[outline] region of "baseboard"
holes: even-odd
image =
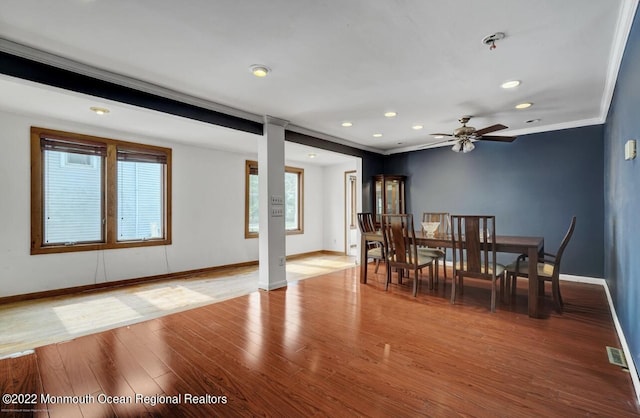
[[[61,296],[77,293],[105,290],[118,287],[156,281],[187,278],[202,274],[208,274],[228,269],[244,267],[257,266],[259,261],[252,261],[233,264],[209,267],[171,273],[105,282],[91,284],[50,290],[10,296],[0,298],[0,305],[36,299]]]
[[[149,282],[164,280],[169,280],[187,278],[198,275],[218,272],[222,270],[236,268],[258,266],[258,260],[245,262],[216,266],[164,274],[112,281],[56,289],[45,291],[0,297],[0,305],[30,300],[52,297],[63,296],[71,294],[103,290],[107,290],[112,288]],[[345,255],[342,252],[323,250],[294,254],[286,256],[286,260],[293,260],[306,257],[326,255]]]
[[[619,321],[617,315],[609,289],[608,284],[604,278],[598,278],[572,275],[560,274],[560,280],[582,283],[594,284],[603,286],[606,294],[610,310],[614,323],[615,328],[628,364],[629,370],[636,395],[637,401],[640,404],[640,377],[636,368],[635,365],[633,356],[626,341],[625,336]]]
[[[630,350],[625,337],[614,306],[607,282],[602,278],[603,284],[614,322],[615,327],[626,358],[636,395],[636,400],[640,405],[640,378],[634,362],[634,358]]]
[[[594,284],[605,286],[606,282],[604,279],[600,278],[581,276],[574,275],[560,274],[559,279],[564,281],[568,281],[581,283]]]

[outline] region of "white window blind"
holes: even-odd
[[[146,150],[140,151],[134,149],[118,148],[117,155],[118,225],[118,241],[156,239],[164,238],[165,232],[163,206],[164,208],[164,186],[166,155]]]
[[[102,144],[82,143],[52,138],[43,138],[40,143],[43,155],[43,203],[44,244],[66,244],[102,242],[104,238],[102,189],[103,163],[107,148]],[[83,160],[89,164],[65,164],[71,160]]]

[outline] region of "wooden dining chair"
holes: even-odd
[[[391,280],[391,271],[394,267],[398,272],[399,278],[399,283],[401,283],[400,277],[404,271],[413,271],[414,276],[413,285],[413,296],[416,297],[422,268],[429,267],[429,275],[432,288],[433,274],[433,265],[434,257],[429,256],[418,253],[415,243],[415,233],[413,221],[413,216],[410,214],[382,214],[382,228],[385,246],[387,253],[386,261],[387,265],[387,278],[385,286],[386,291]]]
[[[562,313],[564,304],[562,298],[560,290],[559,281],[560,267],[563,254],[571,238],[575,228],[576,222],[576,216],[573,216],[568,229],[559,247],[557,253],[546,253],[537,260],[537,272],[541,294],[544,294],[544,281],[550,281],[552,288],[552,295],[555,308],[558,313]],[[523,277],[528,278],[529,261],[526,254],[522,254],[515,261],[506,267],[506,285],[508,294],[515,295],[517,277]]]
[[[442,236],[446,236],[450,234],[450,214],[446,212],[424,212],[422,216],[422,222],[438,222],[437,228],[434,232],[435,235]],[[418,251],[422,254],[433,257],[435,262],[435,278],[436,286],[439,281],[439,261],[442,260],[444,279],[444,283],[446,284],[447,275],[446,262],[446,248],[418,247]],[[423,232],[426,232],[423,226],[422,228]]]
[[[371,259],[375,260],[376,264],[374,273],[377,273],[379,268],[380,263],[384,258],[384,249],[382,243],[374,241],[367,241],[367,259],[361,261],[366,264],[370,258]],[[357,213],[357,219],[359,228],[361,233],[375,232],[376,230],[373,220],[373,214],[370,212],[364,212],[360,213]]]
[[[463,278],[467,277],[487,280],[491,280],[491,312],[495,312],[496,308],[497,290],[498,281],[503,278],[504,266],[496,262],[496,250],[494,245],[495,239],[495,216],[485,216],[451,215],[451,223],[452,257],[454,272],[452,281],[451,304],[455,304],[456,289],[458,283],[461,295],[463,291]]]

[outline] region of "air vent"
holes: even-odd
[[[608,357],[610,363],[621,367],[627,369],[628,367],[625,357],[624,352],[620,349],[607,346],[606,348]]]

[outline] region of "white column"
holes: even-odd
[[[265,115],[264,132],[264,137],[258,141],[259,209],[259,278],[258,285],[261,290],[272,290],[287,286],[286,275],[286,242],[284,210],[284,175],[285,171],[284,152],[284,146],[285,128],[288,122]]]

